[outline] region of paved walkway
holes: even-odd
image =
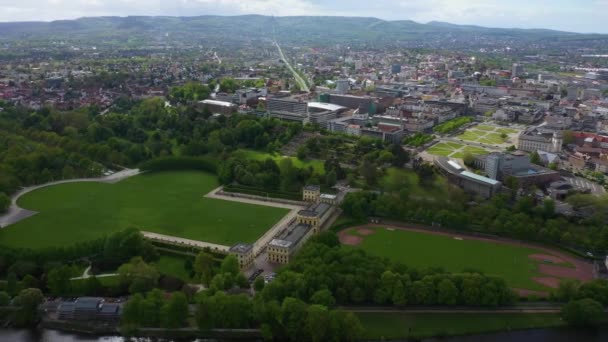
[[[80,182],[92,182],[109,183],[111,184],[116,183],[122,180],[136,175],[140,173],[139,169],[126,169],[108,176],[92,178],[80,178],[56,181],[34,186],[23,188],[12,196],[11,203],[6,214],[0,216],[0,228],[13,224],[36,214],[37,212],[21,208],[18,206],[17,202],[20,197],[30,192],[43,188],[60,184]]]
[[[150,232],[141,231],[144,237],[149,239],[181,245],[191,246],[203,248],[207,247],[220,252],[228,253],[230,246],[215,244],[201,241],[182,238]]]
[[[219,193],[224,188],[221,186],[206,194],[204,197],[223,200],[252,204],[266,206],[288,209],[292,210],[297,209],[302,209],[303,207],[301,206],[279,202],[272,201],[271,199],[267,201],[247,198],[236,196],[238,195],[232,196],[224,195]]]
[[[527,307],[514,307],[492,308],[465,308],[461,307],[447,308],[435,308],[431,307],[407,308],[375,307],[351,307],[345,306],[343,307],[339,307],[339,309],[356,313],[385,313],[404,314],[421,313],[444,314],[452,314],[456,313],[467,314],[481,313],[486,314],[501,314],[524,313],[532,314],[535,313],[560,313],[562,308],[556,307],[537,307],[533,308]]]
[[[118,273],[112,273],[95,275],[91,275],[90,272],[91,266],[88,266],[83,273],[83,275],[79,277],[75,277],[71,278],[71,280],[75,280],[86,279],[93,277],[100,278],[107,277],[111,277],[118,276]]]

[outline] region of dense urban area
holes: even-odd
[[[106,17],[38,23],[0,23],[0,322],[4,328],[35,327],[91,334],[175,338],[259,339],[271,341],[344,341],[422,338],[565,326],[586,330],[608,325],[608,35],[569,33],[545,30],[490,29],[441,23],[390,22],[372,18],[310,17]]]

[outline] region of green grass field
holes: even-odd
[[[514,129],[496,127],[492,126],[484,125],[479,125],[472,128],[468,129],[462,134],[456,137],[465,141],[476,142],[484,144],[493,145],[499,145],[504,143],[508,141],[501,137],[502,133],[509,135],[510,134],[516,134],[518,131]]]
[[[227,245],[243,242],[253,242],[289,211],[284,209],[207,198],[203,196],[219,185],[215,175],[194,171],[156,173],[139,175],[114,184],[106,184],[90,182],[70,183],[44,188],[25,195],[18,200],[21,207],[39,212],[38,214],[0,230],[0,244],[16,247],[40,248],[52,246],[62,246],[85,241],[127,228],[134,227],[147,231]]]
[[[504,128],[497,128],[495,131],[499,133],[512,134],[518,133],[518,131],[514,129]]]
[[[484,149],[479,147],[466,145],[450,142],[442,142],[432,146],[426,151],[431,154],[436,155],[454,158],[462,158],[467,151],[473,154],[486,154],[489,152]]]
[[[448,156],[454,152],[456,150],[463,147],[463,145],[461,144],[450,142],[441,142],[439,143],[434,145],[426,151],[429,153],[435,155],[444,156]]]
[[[402,313],[357,313],[364,329],[363,338],[375,340],[436,337],[473,334],[510,330],[555,327],[565,325],[558,314],[522,314],[464,313],[443,314],[431,313],[414,314]]]
[[[363,242],[358,246],[371,254],[391,259],[416,268],[441,267],[450,272],[461,272],[467,269],[477,270],[489,275],[495,275],[504,278],[511,287],[534,290],[548,290],[544,286],[535,282],[531,279],[537,275],[538,262],[527,257],[531,254],[547,254],[541,251],[531,248],[474,240],[458,240],[448,236],[443,236],[417,232],[398,230],[390,231],[383,228],[376,228],[374,234],[364,237]],[[358,232],[350,232],[356,235]]]
[[[303,161],[295,157],[290,157],[282,156],[279,154],[273,154],[247,149],[242,149],[234,153],[238,156],[243,156],[244,158],[262,161],[266,160],[268,158],[274,159],[278,164],[282,159],[287,158],[292,160],[293,165],[299,168],[306,168],[312,166],[315,171],[321,174],[325,173],[324,172],[324,161],[314,159],[310,159]]]
[[[172,276],[180,279],[186,282],[191,281],[190,273],[186,270],[184,264],[187,258],[176,257],[178,256],[161,255],[159,259],[156,263],[156,267],[160,273]]]
[[[496,127],[484,125],[479,125],[475,127],[477,130],[488,131],[494,131]]]

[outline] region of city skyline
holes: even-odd
[[[146,1],[142,0],[46,0],[42,1],[26,0],[16,3],[5,0],[0,0],[0,22],[31,21],[47,21],[102,16],[130,16],[134,15],[159,16],[235,15],[256,14],[284,16],[327,16],[375,17],[386,20],[411,20],[422,23],[433,21],[439,21],[462,25],[473,25],[502,28],[537,28],[586,33],[608,33],[608,27],[603,24],[608,8],[608,0],[538,0],[533,2],[518,0],[513,0],[508,2],[495,0],[484,1],[478,0],[412,0],[408,1],[378,0],[373,2],[356,0],[352,1],[344,0],[329,1],[309,0],[215,0]]]

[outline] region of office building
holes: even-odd
[[[536,128],[530,129],[523,132],[519,135],[518,145],[518,149],[527,152],[534,152],[538,150],[553,153],[558,153],[562,151],[563,139],[563,133],[560,131],[538,127]]]

